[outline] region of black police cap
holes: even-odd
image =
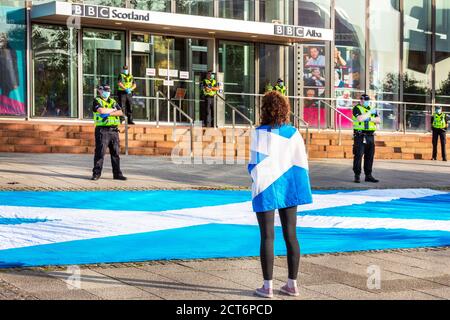
[[[370,99],[369,95],[365,94],[362,94],[360,98],[362,100],[366,101],[370,101]]]
[[[98,90],[106,91],[110,91],[111,89],[109,85],[107,84],[103,84],[99,86],[98,85]]]

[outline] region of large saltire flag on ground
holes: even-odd
[[[263,212],[283,208],[312,203],[312,197],[309,177],[307,156],[303,139],[301,135],[297,129],[288,125],[284,125],[279,128],[273,129],[268,126],[262,126],[252,131],[251,152],[251,158],[248,169],[253,181],[252,188],[252,198],[253,210],[256,212]]]
[[[191,259],[259,256],[260,233],[256,216],[252,212],[251,191],[203,190],[155,190],[150,191],[92,191],[34,192],[0,191],[0,268],[114,262],[126,262],[167,259]],[[345,190],[313,191],[314,203],[299,207],[297,232],[303,254],[442,246],[450,246],[450,193],[436,190],[424,189],[377,189],[375,190]],[[286,255],[286,249],[279,219],[275,218],[275,255]]]

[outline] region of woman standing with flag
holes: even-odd
[[[261,111],[261,126],[253,131],[251,145],[251,159],[248,169],[253,181],[252,187],[253,209],[256,213],[261,234],[260,255],[264,281],[263,287],[256,290],[256,295],[268,298],[273,297],[274,232],[274,220],[275,210],[278,210],[281,222],[284,240],[286,241],[288,269],[289,276],[286,285],[281,288],[282,293],[292,296],[298,296],[297,278],[300,258],[300,250],[297,238],[297,206],[312,203],[312,198],[309,178],[307,157],[303,138],[295,127],[289,125],[290,107],[288,100],[282,95],[275,91],[270,91],[263,97]]]

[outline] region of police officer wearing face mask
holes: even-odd
[[[287,94],[287,87],[285,85],[283,80],[282,79],[278,79],[277,82],[274,87],[274,90],[279,92],[283,95],[286,96]]]
[[[437,151],[438,139],[440,139],[442,156],[443,161],[447,161],[446,156],[446,133],[448,126],[448,118],[446,114],[442,112],[442,108],[439,106],[437,106],[431,120],[432,124],[432,143],[433,147],[432,160],[437,160]]]
[[[130,73],[127,66],[123,66],[122,71],[118,79],[118,96],[120,105],[125,112],[128,119],[128,124],[134,125],[132,112],[133,112],[132,108],[133,102],[133,92],[136,88],[136,84],[133,77]]]
[[[120,118],[123,114],[121,108],[114,99],[110,98],[110,87],[107,85],[98,86],[98,92],[99,96],[94,99],[93,106],[95,129],[95,152],[93,173],[92,180],[98,180],[101,175],[103,166],[104,156],[108,147],[110,152],[113,171],[113,178],[116,180],[128,180],[123,175],[120,168],[120,159],[119,155],[120,151],[119,138],[119,132]]]
[[[214,75],[213,71],[208,71],[207,76],[202,81],[201,87],[203,95],[203,101],[200,114],[202,122],[203,122],[203,126],[208,127],[212,127],[214,123],[214,117],[213,113],[214,103],[214,98],[217,93],[220,89]]]
[[[353,117],[354,139],[353,152],[354,156],[353,169],[355,177],[354,182],[357,183],[361,182],[360,177],[361,173],[362,159],[364,156],[364,165],[365,181],[375,183],[380,182],[372,176],[372,170],[375,151],[375,143],[374,136],[377,126],[380,122],[380,119],[374,106],[370,107],[370,98],[367,94],[363,94],[360,99],[360,103],[353,107]]]

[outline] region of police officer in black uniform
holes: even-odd
[[[441,143],[441,152],[443,161],[447,161],[446,152],[446,134],[448,126],[448,118],[446,114],[442,112],[442,108],[438,105],[435,109],[435,113],[433,114],[431,119],[432,129],[432,143],[433,147],[432,156],[432,160],[437,160],[437,153],[438,139]]]
[[[130,74],[128,66],[122,66],[122,71],[118,78],[118,95],[119,103],[122,109],[125,113],[128,119],[128,124],[133,125],[135,124],[133,120],[133,112],[132,108],[133,104],[133,92],[136,88],[136,83],[132,74]]]
[[[101,175],[103,166],[104,158],[107,148],[109,148],[113,171],[113,178],[116,180],[128,180],[123,175],[120,168],[120,159],[119,155],[120,151],[119,136],[119,132],[120,118],[123,114],[122,109],[116,101],[110,97],[111,91],[109,85],[100,85],[98,89],[99,96],[94,99],[93,106],[95,129],[95,152],[93,174],[91,180],[98,180]]]
[[[214,100],[216,95],[220,89],[217,81],[215,78],[215,74],[210,70],[207,74],[206,78],[203,79],[201,85],[203,100],[201,107],[200,114],[201,119],[203,123],[203,126],[208,127],[212,127],[214,124]]]
[[[374,136],[377,126],[380,122],[380,119],[377,113],[375,106],[370,107],[370,97],[366,94],[362,94],[359,102],[353,109],[353,117],[354,139],[353,152],[354,156],[353,169],[355,177],[354,182],[359,183],[361,182],[360,177],[361,173],[362,159],[364,156],[364,165],[365,181],[375,183],[380,182],[372,176],[372,170],[375,151],[375,141]]]

